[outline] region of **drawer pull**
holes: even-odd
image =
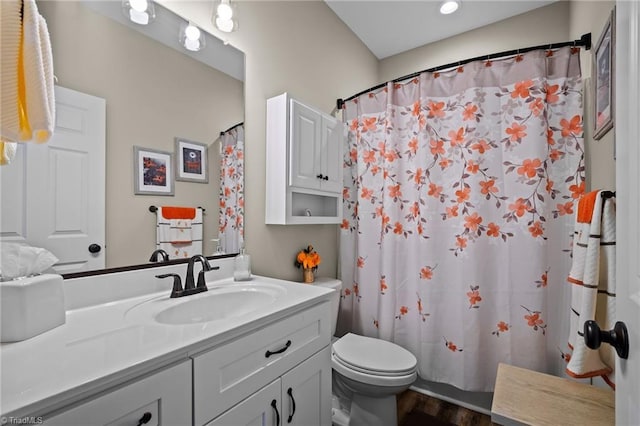
[[[292,394],[292,387],[288,388],[287,393],[289,396],[291,400],[292,406],[292,411],[287,420],[287,423],[291,423],[295,413],[296,408],[295,401],[295,400]]]
[[[276,426],[279,426],[280,424],[280,417],[279,412],[277,408],[277,402],[274,398],[271,403],[271,407],[275,410],[276,416]]]
[[[286,351],[291,345],[291,340],[288,340],[283,348],[280,349],[276,351],[271,351],[267,350],[265,354],[265,357],[268,358],[273,355],[282,353]]]
[[[152,414],[149,412],[145,412],[138,422],[137,426],[140,426],[148,423],[152,418]]]

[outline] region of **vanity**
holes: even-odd
[[[254,275],[251,281],[233,282],[233,258],[213,260],[217,270],[206,273],[208,292],[170,300],[170,282],[154,278],[158,273],[177,273],[183,276],[187,265],[177,265],[65,280],[66,324],[24,341],[0,345],[0,359],[2,370],[2,416],[5,422],[56,425],[241,425],[258,424],[331,425],[330,296],[332,290]]]

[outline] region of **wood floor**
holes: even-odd
[[[490,426],[495,424],[491,422],[490,416],[467,409],[450,403],[433,398],[411,390],[407,390],[398,396],[397,400],[398,404],[398,426],[436,426],[453,425],[462,426]]]

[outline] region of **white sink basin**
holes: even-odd
[[[124,316],[133,321],[152,322],[169,325],[184,325],[205,323],[241,317],[247,314],[269,306],[286,293],[285,289],[281,286],[266,284],[228,284],[215,287],[209,287],[209,291],[179,298],[171,299],[167,295],[147,301],[129,310]]]

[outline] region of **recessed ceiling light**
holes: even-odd
[[[460,4],[458,0],[446,0],[441,4],[440,9],[440,13],[443,14],[450,14],[454,12],[459,8]]]

